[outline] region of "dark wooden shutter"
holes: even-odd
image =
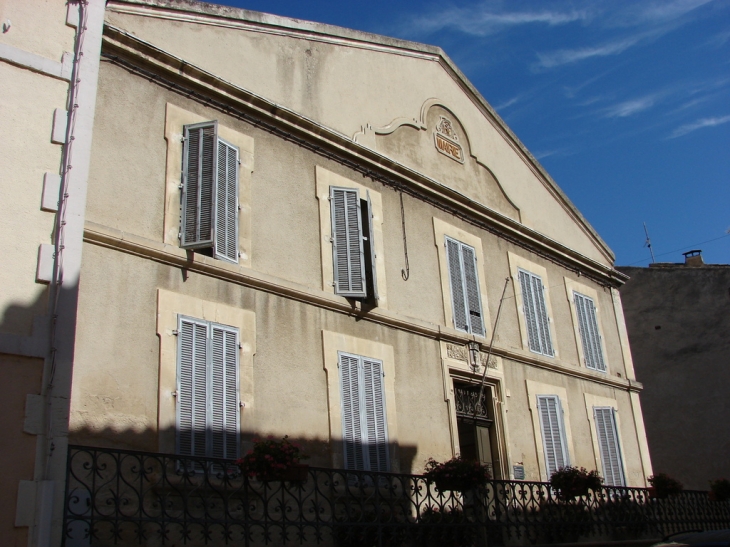
[[[362,440],[361,409],[360,392],[361,387],[359,357],[339,352],[339,361],[342,404],[342,421],[345,468],[352,470],[365,470],[365,465]]]
[[[210,427],[209,451],[208,455],[212,457],[234,459],[238,457],[240,438],[238,356],[238,330],[224,325],[213,324],[211,328],[210,377],[208,393],[208,408]]]
[[[610,407],[594,407],[594,418],[600,451],[605,484],[609,486],[625,486],[625,480],[623,470],[623,466],[619,443],[615,417],[615,410]]]
[[[239,157],[239,152],[237,148],[222,139],[218,139],[216,198],[214,257],[232,262],[238,263],[238,233]]]
[[[469,326],[467,312],[467,306],[465,296],[462,262],[459,242],[448,237],[447,236],[445,241],[451,291],[452,311],[455,330],[469,332]]]
[[[362,357],[363,382],[362,397],[364,401],[363,410],[364,436],[363,441],[366,447],[367,460],[365,469],[370,471],[389,472],[388,441],[382,362]]]
[[[481,296],[479,286],[476,254],[473,248],[462,243],[461,248],[462,260],[464,271],[464,283],[466,291],[466,302],[468,307],[469,331],[474,334],[482,336],[485,334],[482,313]]]
[[[361,219],[361,207],[358,189],[330,187],[330,198],[332,225],[333,255],[335,293],[344,296],[354,298],[363,298],[367,297]]]
[[[213,245],[215,226],[215,207],[218,154],[217,121],[212,121],[199,124],[187,125],[184,128],[182,204],[181,209],[181,248],[198,248],[209,247]]]
[[[579,325],[579,329],[586,367],[596,370],[606,372],[606,367],[603,355],[600,333],[599,332],[596,314],[596,309],[592,299],[584,295],[574,292],[574,302]]]
[[[206,386],[207,382],[207,358],[208,323],[185,317],[179,316],[178,322],[177,385],[177,452],[183,455],[206,456],[207,404]]]
[[[556,471],[561,468],[569,465],[568,458],[567,448],[565,444],[565,435],[562,411],[559,398],[553,395],[540,395],[537,398],[545,458],[546,463],[547,479]]]

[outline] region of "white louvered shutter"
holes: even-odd
[[[482,313],[481,296],[479,287],[478,272],[476,258],[476,254],[473,248],[461,243],[461,250],[464,275],[464,283],[466,291],[466,302],[468,309],[468,314],[469,332],[482,336],[484,336],[484,325]]]
[[[344,296],[354,298],[363,298],[367,296],[362,235],[360,197],[357,189],[330,187],[330,198],[332,225],[333,254],[335,293]]]
[[[592,299],[584,295],[574,292],[574,302],[579,325],[579,329],[586,367],[599,371],[606,372],[606,367],[602,350],[601,338],[599,332],[596,314],[596,309]]]
[[[372,284],[372,288],[373,292],[372,297],[376,304],[379,298],[377,280],[376,257],[375,249],[374,226],[374,219],[372,203],[369,192],[367,192],[367,207],[366,216],[368,220],[368,232],[371,270],[369,273]]]
[[[452,306],[454,325],[454,329],[469,332],[466,298],[464,286],[462,262],[459,242],[450,238],[446,237],[445,243],[446,247],[450,281]]]
[[[208,455],[212,457],[234,459],[238,457],[240,441],[239,434],[240,429],[239,406],[238,349],[238,332],[236,328],[215,324],[211,324],[211,342],[208,408],[209,426],[209,444]]]
[[[345,465],[345,469],[356,470],[365,470],[362,437],[360,389],[360,359],[356,356],[340,353],[339,358],[342,405],[342,419]]]
[[[554,351],[551,339],[547,309],[541,277],[519,269],[519,278],[523,301],[523,308],[528,334],[529,349],[534,352],[549,356],[554,356]]]
[[[559,398],[553,395],[540,395],[537,398],[544,452],[546,465],[547,479],[549,480],[552,474],[559,469],[569,465],[569,461],[567,449],[565,441],[565,432],[561,406]]]
[[[239,152],[238,148],[218,138],[216,201],[214,257],[236,263],[238,262],[238,209],[239,181],[238,172]]]
[[[182,455],[201,456],[206,456],[206,431],[207,427],[206,414],[206,391],[208,323],[181,316],[178,318],[178,331],[177,376],[178,380],[177,393],[177,452]]]
[[[366,448],[366,462],[365,469],[369,471],[385,472],[389,471],[388,439],[383,379],[383,367],[381,362],[362,357],[363,394],[362,417],[364,435],[363,442]]]
[[[218,146],[216,121],[184,126],[183,167],[183,178],[180,239],[182,248],[200,248],[213,246],[216,210],[214,206],[216,190]]]
[[[622,458],[618,438],[615,416],[615,410],[610,407],[594,407],[594,418],[601,456],[605,484],[611,486],[625,486]]]

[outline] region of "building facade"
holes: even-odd
[[[686,254],[685,263],[654,263],[647,268],[635,267],[619,267],[630,278],[621,289],[628,331],[637,373],[643,384],[642,401],[645,414],[647,436],[655,470],[666,473],[682,482],[685,488],[703,490],[709,488],[708,481],[730,476],[730,465],[725,455],[730,449],[730,431],[726,398],[721,387],[729,374],[727,365],[730,346],[727,336],[730,316],[730,265],[704,264],[701,254],[694,251]]]
[[[68,380],[54,383],[55,395],[38,394],[41,404],[58,397],[58,414],[36,411],[48,429],[36,461],[35,485],[43,479],[55,488],[45,504],[29,494],[18,496],[17,511],[33,515],[20,523],[31,528],[31,544],[48,522],[48,545],[60,541],[64,495],[65,451],[67,443],[206,457],[237,458],[258,435],[289,436],[302,442],[314,466],[420,474],[428,457],[444,460],[458,454],[488,464],[496,478],[545,481],[559,466],[576,465],[599,470],[609,485],[644,486],[652,469],[618,289],[626,278],[613,267],[613,254],[530,153],[439,48],[333,27],[202,3],[161,0],[109,0],[105,8],[89,144],[85,199],[79,212],[79,284],[68,292],[74,315],[65,339],[70,347],[55,373]],[[37,344],[49,368],[51,343]],[[30,293],[43,291],[19,273]],[[28,212],[36,196],[26,187]]]

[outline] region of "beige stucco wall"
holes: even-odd
[[[373,130],[394,124],[420,122],[424,103],[434,98],[447,107],[462,124],[469,137],[471,154],[489,168],[519,210],[524,224],[604,264],[609,260],[539,178],[530,163],[485,115],[476,102],[444,67],[432,48],[431,53],[372,44],[362,39],[343,39],[316,32],[293,32],[279,26],[253,26],[230,19],[223,21],[204,15],[188,14],[162,9],[148,9],[120,3],[111,3],[108,9],[108,22],[227,80],[348,136],[353,136],[369,126]],[[398,152],[398,148],[374,147],[420,172],[430,164],[412,150]],[[438,170],[426,169],[424,175],[438,179]],[[172,25],[166,18],[172,16],[187,22]],[[474,192],[472,199],[484,199],[482,192]],[[143,11],[147,16],[132,15],[124,12]],[[459,189],[468,191],[468,186],[459,185]],[[433,147],[422,154],[435,152]]]
[[[524,461],[528,478],[539,479],[538,457],[526,386],[526,380],[561,387],[571,409],[570,425],[576,465],[596,466],[583,393],[615,399],[622,415],[621,432],[629,484],[644,485],[637,435],[625,380],[624,358],[611,290],[408,195],[403,196],[411,276],[406,282],[400,274],[404,264],[400,194],[329,159],[133,75],[107,62],[101,68],[89,193],[87,240],[84,251],[77,351],[71,409],[72,441],[158,450],[161,432],[157,430],[160,386],[160,347],[156,324],[158,290],[193,300],[236,308],[255,314],[255,351],[251,373],[255,404],[242,409],[242,428],[246,442],[255,434],[289,435],[304,440],[315,464],[331,465],[332,404],[322,332],[332,333],[332,339],[370,341],[376,348],[392,348],[394,416],[388,416],[397,426],[397,455],[401,471],[420,471],[428,457],[446,459],[458,449],[449,400],[451,366],[468,375],[468,369],[443,359],[439,332],[462,344],[470,338],[454,331],[444,311],[444,282],[433,227],[443,225],[481,249],[480,282],[488,317],[495,318],[505,281],[511,274],[509,253],[541,268],[550,297],[555,343],[561,349],[555,358],[536,356],[523,347],[513,283],[509,282],[495,343],[496,351],[511,355],[490,372],[503,413],[506,443],[505,467]],[[255,142],[250,204],[251,222],[250,266],[228,264],[182,250],[164,239],[166,170],[165,112],[171,106],[213,120]],[[351,180],[381,196],[383,263],[377,274],[386,278],[388,308],[362,312],[351,302],[324,289],[321,220],[321,200],[317,199],[317,172]],[[609,371],[607,375],[588,371],[580,363],[565,277],[596,292]]]
[[[7,32],[0,33],[0,43],[9,45],[44,57],[54,61],[60,62],[64,52],[73,51],[74,29],[64,24],[67,17],[67,7],[66,2],[57,0],[0,0],[0,22],[4,23],[10,19],[11,25]]]

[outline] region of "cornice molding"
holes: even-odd
[[[308,118],[241,88],[117,28],[106,25],[102,55],[151,79],[157,78],[159,83],[180,93],[200,100],[209,106],[269,131],[280,132],[282,137],[295,142],[377,181],[409,193],[476,226],[496,234],[500,237],[571,270],[593,279],[601,285],[619,287],[627,277],[615,269],[591,259],[558,242],[507,217],[422,174],[355,142],[347,136],[326,127]]]
[[[231,264],[160,242],[155,241],[86,220],[84,235],[85,242],[222,280],[353,317],[360,321],[368,321],[435,340],[464,345],[471,341],[476,341],[473,337],[455,330],[384,309],[362,310],[357,302],[237,265]],[[643,387],[639,382],[616,378],[577,367],[560,363],[506,348],[494,347],[491,354],[501,358],[627,391],[640,391]],[[488,343],[480,342],[481,351],[488,352]]]

